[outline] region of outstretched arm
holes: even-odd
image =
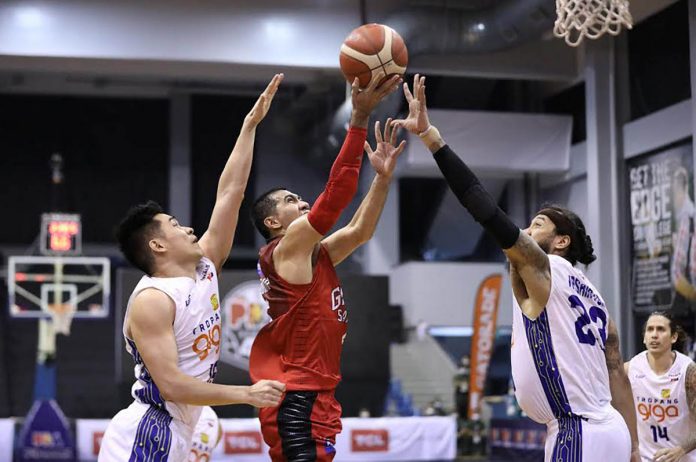
[[[612,318],[610,319],[607,328],[607,336],[605,344],[605,357],[609,378],[610,389],[612,400],[611,404],[622,416],[626,423],[631,437],[632,447],[631,462],[640,462],[638,439],[636,425],[636,415],[635,411],[633,393],[620,350],[620,344],[618,331]]]
[[[333,264],[336,266],[372,237],[384,207],[398,156],[404,151],[405,141],[396,146],[397,128],[391,124],[391,119],[388,119],[384,129],[384,136],[382,136],[379,121],[375,125],[375,134],[377,145],[374,151],[366,141],[365,147],[370,161],[376,173],[368,192],[349,224],[327,237],[322,242],[327,248]]]
[[[283,74],[276,74],[245,118],[236,143],[223,170],[219,180],[215,203],[208,228],[201,238],[199,243],[205,255],[212,260],[219,272],[230,252],[238,220],[238,216],[249,176],[253,155],[256,128],[266,115],[269,109],[274,96],[283,78]]]
[[[353,110],[349,130],[345,141],[332,167],[326,186],[307,215],[302,216],[289,225],[283,238],[273,252],[274,268],[282,278],[293,284],[308,284],[312,278],[312,255],[314,247],[335,224],[344,208],[349,204],[356,192],[366,134],[366,129],[371,112],[381,100],[396,89],[400,77],[394,76],[381,84],[374,78],[365,90],[360,90],[357,79],[353,82],[352,89]]]
[[[137,295],[131,307],[127,321],[130,334],[144,363],[163,399],[193,405],[208,405],[249,404],[259,407],[273,406],[278,404],[285,385],[276,381],[262,380],[251,386],[238,386],[214,384],[201,381],[183,373],[178,366],[177,348],[172,325],[174,321],[175,306],[173,301],[161,291],[154,289],[147,289]],[[195,352],[204,358],[209,352],[204,350]]]
[[[460,202],[483,227],[494,236],[510,261],[514,293],[525,315],[535,320],[547,304],[551,286],[551,278],[548,257],[530,236],[520,230],[498,206],[496,202],[484,188],[477,177],[470,169],[447,145],[436,128],[431,125],[427,113],[425,90],[425,77],[415,75],[412,94],[409,90],[407,84],[404,84],[404,93],[409,105],[409,113],[406,119],[396,120],[394,124],[401,126],[418,135],[431,152],[448,185]]]
[[[655,452],[654,459],[657,462],[676,462],[680,460],[682,456],[696,449],[696,435],[692,434],[682,445],[672,448],[664,448]],[[686,390],[687,400],[689,407],[689,415],[692,421],[696,421],[696,364],[692,363],[687,367],[685,384]]]

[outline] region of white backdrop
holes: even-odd
[[[335,462],[366,461],[403,461],[454,460],[456,451],[456,419],[452,416],[445,417],[343,418],[343,432],[338,435],[336,445],[337,454]],[[259,419],[220,419],[224,434],[213,455],[212,461],[229,462],[268,462],[267,448],[261,437]],[[76,424],[79,461],[92,461],[96,460],[102,435],[108,424],[109,420],[91,419],[78,419]]]
[[[7,419],[0,419],[0,460],[5,461],[11,461],[12,457],[14,436],[14,427],[15,423],[13,419],[5,418]]]

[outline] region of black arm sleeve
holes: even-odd
[[[433,154],[438,166],[449,186],[459,201],[484,228],[493,235],[503,249],[508,249],[515,244],[519,236],[520,230],[498,206],[496,202],[483,187],[477,177],[459,157],[451,150],[449,146],[445,145]]]

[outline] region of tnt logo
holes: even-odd
[[[59,446],[61,441],[60,434],[55,435],[51,432],[43,431],[34,431],[31,435],[31,441],[33,447],[37,447],[50,448]]]
[[[98,456],[100,449],[104,433],[105,432],[99,431],[95,431],[92,435],[92,453],[94,456]]]
[[[260,433],[255,431],[246,431],[242,432],[225,432],[224,437],[224,448],[225,454],[253,454],[262,453],[262,442]]]
[[[388,430],[356,430],[351,431],[351,451],[356,452],[387,452],[389,449],[389,435]]]

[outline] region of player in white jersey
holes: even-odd
[[[580,219],[570,211],[557,207],[546,207],[536,215],[527,229],[521,230],[507,217],[470,169],[447,145],[436,128],[431,125],[427,114],[424,77],[415,75],[412,94],[404,83],[404,93],[409,104],[408,117],[392,122],[418,135],[431,152],[450,188],[475,219],[495,237],[510,262],[510,277],[514,296],[513,339],[511,355],[513,378],[520,407],[533,419],[548,426],[545,461],[584,462],[594,461],[639,462],[635,412],[630,385],[623,366],[617,329],[600,294],[574,264],[590,264],[595,258],[590,240]]]
[[[696,365],[691,359],[680,352],[684,345],[685,333],[674,321],[668,312],[655,311],[649,316],[645,324],[643,341],[646,347],[646,351],[641,352],[625,364],[633,392],[637,414],[637,424],[642,462],[696,462],[696,389]]]
[[[231,249],[239,211],[251,166],[256,127],[266,115],[283,76],[279,73],[271,81],[245,119],[237,141],[219,179],[216,200],[208,228],[199,241],[191,228],[180,225],[174,216],[167,215],[154,201],[132,208],[118,227],[117,236],[122,252],[131,263],[146,273],[131,294],[124,319],[123,331],[127,349],[135,361],[135,382],[132,389],[133,403],[114,417],[105,432],[98,460],[102,462],[183,462],[188,458],[194,430],[203,406],[245,403],[260,407],[277,405],[284,389],[284,383],[263,380],[250,387],[212,384],[221,347],[220,312],[217,276]]]
[[[209,406],[205,406],[202,410],[199,420],[195,428],[190,452],[188,462],[208,462],[212,460],[212,453],[219,443],[223,433],[218,417],[214,410]]]

